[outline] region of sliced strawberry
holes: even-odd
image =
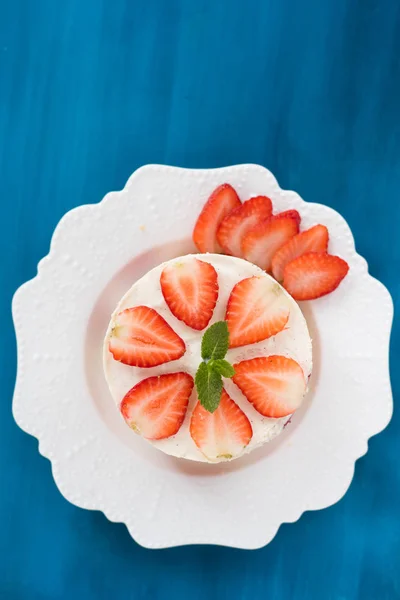
[[[263,276],[259,277],[255,276],[239,281],[234,287],[228,300],[226,316],[229,332],[229,340],[231,348],[259,342],[276,334],[284,328],[289,318],[290,308],[289,300],[280,286],[272,281],[269,277]]]
[[[286,416],[292,413],[301,405],[306,389],[306,383],[303,372],[299,364],[292,359],[282,356],[275,355],[242,361],[234,366],[235,371],[234,382],[258,412],[267,417],[278,418]]]
[[[212,316],[218,297],[218,279],[217,272],[211,264],[199,260],[195,258],[182,262],[169,263],[162,272],[160,282],[163,295],[166,302],[174,316],[193,329],[202,330],[207,326]]]
[[[294,209],[289,209],[289,210],[281,212],[274,216],[281,218],[284,217],[288,217],[292,218],[296,220],[298,226],[300,226],[301,221],[301,217],[298,211]]]
[[[230,397],[225,390],[223,390],[219,406],[214,413],[210,413],[198,402],[192,414],[190,425],[190,434],[196,445],[200,450],[208,459],[213,460],[221,458],[230,459],[240,455],[245,447],[249,444],[253,434],[252,428],[249,420],[244,413]]]
[[[267,196],[258,196],[248,200],[229,214],[222,222],[217,231],[217,240],[225,253],[238,257],[242,257],[241,243],[246,233],[253,227],[260,222],[268,218],[272,215],[272,202]]]
[[[152,367],[181,358],[185,352],[186,348],[184,342],[155,310],[146,306],[140,306],[126,309],[118,314],[115,319],[109,342],[109,350],[113,355],[114,359],[128,365],[145,368]]]
[[[341,258],[324,253],[313,253],[311,252],[303,255],[293,260],[286,265],[284,269],[283,280],[283,285],[290,294],[298,301],[315,299],[325,295],[336,289],[348,272],[349,268],[348,264]]]
[[[274,276],[277,281],[282,281],[284,268],[290,261],[308,252],[327,252],[329,237],[328,229],[322,225],[317,225],[309,229],[294,236],[275,253],[272,259],[272,271]]]
[[[194,384],[193,378],[188,374],[181,371],[148,378],[138,383],[126,394],[121,403],[120,408],[122,415],[129,426],[145,438],[153,440],[163,439],[176,434],[180,428],[184,420],[189,400]]]
[[[219,226],[223,219],[234,209],[241,205],[240,199],[232,186],[228,184],[223,184],[216,188],[209,198],[196,222],[193,233],[193,240],[199,251],[203,253],[210,252],[220,252],[220,248],[216,239],[216,233]]]
[[[270,271],[272,258],[276,251],[282,246],[299,231],[297,222],[294,218],[281,216],[277,215],[264,222],[259,224],[247,233],[243,240],[242,249],[244,257],[249,261],[257,265],[266,271]]]

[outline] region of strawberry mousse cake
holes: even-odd
[[[279,435],[290,418],[303,402],[312,368],[312,347],[307,325],[299,306],[291,296],[266,270],[274,269],[280,277],[284,268],[285,254],[276,256],[278,236],[287,240],[298,232],[295,215],[284,217],[285,229],[269,220],[272,208],[256,197],[245,211],[229,189],[224,189],[225,208],[220,213],[214,228],[197,228],[197,236],[205,246],[213,239],[214,252],[179,257],[157,266],[132,285],[113,312],[104,341],[103,354],[104,372],[111,394],[122,417],[131,429],[161,451],[176,457],[211,463],[234,459],[259,447]],[[265,239],[265,228],[274,234],[274,252],[261,253],[260,239]],[[256,258],[263,257],[263,268],[237,256],[242,250]],[[216,236],[219,224],[229,211],[231,216]],[[263,211],[264,222],[254,216],[253,207]],[[245,234],[247,242],[243,247],[241,240]],[[227,255],[215,254],[222,248]],[[297,247],[289,250],[296,257]]]

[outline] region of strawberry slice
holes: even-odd
[[[217,231],[217,240],[225,253],[238,257],[243,257],[241,246],[243,238],[249,230],[261,221],[269,218],[272,214],[272,202],[267,196],[257,196],[246,201],[240,206],[232,211],[222,222]]]
[[[216,233],[219,226],[223,219],[234,209],[241,205],[240,199],[232,186],[225,183],[215,189],[209,198],[196,222],[193,233],[193,240],[199,251],[203,253],[210,252],[210,253],[221,251],[216,239]]]
[[[289,210],[281,212],[274,216],[281,218],[284,217],[288,217],[292,218],[296,221],[298,226],[300,226],[301,221],[301,217],[298,211],[294,209],[289,209]]]
[[[190,434],[196,445],[200,450],[209,460],[213,460],[221,458],[229,459],[233,458],[242,453],[243,449],[249,444],[253,434],[252,428],[249,420],[244,413],[223,389],[219,406],[214,413],[210,413],[198,402],[192,414],[190,425]]]
[[[145,368],[152,367],[181,358],[185,352],[186,348],[184,342],[155,310],[146,306],[140,306],[123,310],[115,318],[109,342],[109,349],[115,359],[127,365]]]
[[[229,340],[231,348],[259,342],[275,335],[283,329],[288,321],[290,310],[289,300],[280,286],[265,276],[258,277],[254,276],[238,282],[233,288],[227,304],[226,319],[229,331]]]
[[[284,268],[283,285],[290,294],[298,301],[315,299],[330,293],[337,288],[348,272],[349,268],[348,264],[341,258],[324,253],[313,253],[311,252],[303,255],[289,262]]]
[[[176,434],[183,423],[194,384],[193,378],[189,374],[182,372],[176,372],[148,378],[138,383],[126,394],[121,403],[120,410],[127,424],[135,431],[147,439],[154,440],[164,439]]]
[[[291,238],[298,233],[299,230],[297,222],[294,218],[277,215],[258,225],[248,232],[243,240],[242,249],[244,257],[250,262],[254,263],[266,271],[270,271],[272,258],[276,251],[286,243]]]
[[[272,271],[274,276],[277,281],[282,281],[284,268],[290,261],[306,253],[313,252],[327,252],[329,237],[328,229],[322,225],[317,225],[309,229],[294,236],[275,253],[272,259]]]
[[[184,262],[177,262],[167,265],[162,272],[160,279],[161,288],[165,300],[173,315],[190,327],[196,330],[202,330],[207,326],[212,316],[218,297],[218,279],[217,272],[211,264],[193,258]]]
[[[299,364],[292,359],[282,356],[275,355],[247,360],[234,365],[235,373],[233,380],[256,410],[264,416],[274,418],[284,417],[292,413],[301,405],[306,389],[306,383],[303,372]]]

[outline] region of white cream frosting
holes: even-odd
[[[125,394],[138,382],[148,377],[170,372],[185,371],[194,377],[201,360],[200,351],[203,332],[193,330],[173,316],[164,300],[160,286],[160,276],[165,264],[186,261],[194,256],[213,265],[218,274],[219,294],[217,304],[209,325],[217,321],[224,320],[227,302],[234,285],[241,280],[255,275],[267,277],[276,283],[270,276],[253,264],[238,258],[214,254],[182,256],[155,267],[133,285],[123,297],[114,311],[104,340],[103,357],[104,371],[109,388],[118,408]],[[186,345],[186,352],[182,358],[156,367],[144,369],[125,365],[115,360],[107,347],[115,316],[124,309],[144,304],[155,309],[184,341]],[[285,329],[277,335],[259,343],[229,350],[226,358],[232,364],[251,358],[276,354],[292,358],[299,363],[303,370],[306,381],[311,373],[312,367],[312,350],[310,337],[305,319],[297,303],[284,291],[290,302],[290,317]],[[264,417],[257,412],[231,380],[225,378],[224,383],[226,391],[245,413],[250,420],[253,430],[253,436],[248,446],[243,449],[243,454],[251,451],[276,437],[281,432],[288,417],[277,419]],[[189,401],[188,410],[184,421],[178,433],[174,436],[163,440],[147,441],[165,453],[178,457],[204,462],[209,462],[194,444],[189,432],[190,417],[197,400],[195,389]]]

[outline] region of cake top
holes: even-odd
[[[299,308],[286,291],[261,269],[243,260],[221,255],[208,254],[184,256],[167,262],[150,271],[129,290],[113,313],[104,346],[104,368],[111,392],[128,424],[156,446],[168,453],[198,460],[218,461],[234,458],[260,444],[281,430],[288,417],[301,403],[311,369],[311,343],[306,324]],[[219,327],[219,335],[211,342],[224,347],[215,353],[212,346],[205,350],[205,343]]]

